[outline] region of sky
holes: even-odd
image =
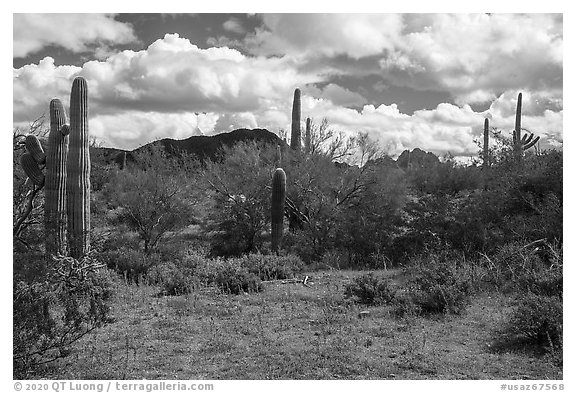
[[[392,156],[416,147],[442,155],[448,153],[459,158],[476,156],[485,118],[507,136],[514,126],[517,94],[523,92],[523,126],[541,137],[541,148],[563,148],[563,14],[150,14],[13,14],[13,126],[25,129],[30,122],[47,111],[50,99],[58,96],[67,108],[72,81],[78,74],[86,78],[89,87],[90,133],[104,145],[128,150],[161,138],[183,139],[193,135],[210,135],[239,128],[264,128],[276,133],[290,128],[293,93],[298,86],[302,92],[302,120],[311,117],[317,124],[325,117],[333,129],[347,133],[366,132]]]

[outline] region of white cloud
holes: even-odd
[[[224,22],[223,24],[223,28],[228,31],[238,34],[244,34],[246,31],[241,22],[238,18],[233,17]]]
[[[115,21],[113,15],[107,14],[13,14],[13,21],[13,57],[25,57],[30,54],[37,52],[50,45],[60,46],[74,52],[86,51],[91,45],[114,44],[124,44],[137,41],[131,25]]]
[[[456,97],[458,103],[487,102],[501,92],[511,89],[554,90],[562,90],[562,56],[563,44],[561,15],[477,14],[432,14],[406,18],[407,29],[413,29],[398,42],[398,49],[411,65],[410,72],[398,72],[398,67],[393,61],[391,65],[381,62],[383,69],[405,84],[422,89],[427,87],[448,91]]]
[[[96,115],[89,120],[90,134],[107,145],[127,149],[133,149],[141,145],[163,138],[182,139],[211,132],[218,117],[217,114],[171,113],[127,111],[122,113],[106,115]]]
[[[264,14],[263,27],[246,39],[246,45],[253,53],[287,55],[297,58],[304,64],[323,65],[327,74],[355,73],[374,74],[397,86],[406,86],[419,90],[448,91],[459,105],[490,102],[504,91],[515,89],[556,93],[556,97],[561,96],[563,52],[562,14],[298,14]],[[341,56],[344,56],[358,60],[356,68]],[[320,63],[318,57],[325,57]]]
[[[265,29],[259,29],[248,40],[255,52],[263,54],[283,54],[315,56],[319,55],[334,56],[342,54],[357,58],[378,54],[387,49],[392,49],[402,29],[402,16],[397,14],[319,14],[262,14]]]
[[[199,134],[210,134],[241,127],[266,128],[273,132],[290,129],[291,109],[294,88],[299,85],[303,90],[302,118],[311,117],[318,121],[326,116],[335,128],[348,132],[366,131],[397,155],[406,148],[418,147],[440,154],[450,151],[454,155],[468,156],[478,153],[473,140],[481,134],[484,117],[490,116],[492,125],[507,131],[513,127],[518,86],[496,88],[482,73],[498,75],[492,67],[513,68],[490,57],[499,52],[492,47],[468,63],[453,56],[448,49],[455,42],[437,31],[451,28],[441,17],[426,16],[408,26],[411,30],[407,34],[414,43],[410,49],[395,46],[395,60],[384,65],[382,72],[400,73],[400,78],[413,72],[413,81],[423,86],[448,87],[452,81],[460,80],[463,87],[453,89],[459,97],[469,97],[456,104],[444,103],[431,110],[419,110],[411,114],[402,113],[396,105],[367,104],[363,96],[330,82],[320,90],[311,85],[326,80],[325,70],[304,71],[305,59],[296,54],[320,51],[324,55],[344,54],[358,56],[382,50],[399,37],[391,33],[385,35],[387,42],[376,40],[356,50],[352,44],[360,35],[354,28],[340,33],[341,47],[325,33],[308,43],[297,41],[307,36],[294,32],[277,46],[295,54],[278,57],[250,56],[226,47],[202,49],[176,34],[169,34],[140,51],[126,51],[109,55],[105,60],[87,62],[82,67],[56,66],[51,58],[13,70],[13,84],[14,124],[30,121],[47,110],[50,97],[61,97],[66,107],[72,80],[77,75],[83,75],[88,81],[91,113],[90,125],[92,134],[113,146],[131,149],[155,139],[168,137],[180,139]],[[556,72],[543,73],[535,89],[523,88],[523,125],[543,138],[548,145],[558,144],[562,139],[562,86],[549,88],[547,84]],[[465,100],[493,102],[490,109],[483,113],[475,112]],[[456,46],[465,59],[478,49],[471,45],[470,52],[463,46]],[[504,42],[509,51],[513,45],[526,52],[528,46]],[[518,58],[525,60],[531,56],[508,54],[508,62]],[[475,76],[479,84],[465,85],[466,80]],[[523,65],[518,72],[527,69],[530,76],[539,74]],[[465,34],[466,30],[455,30],[452,26],[452,34]],[[552,59],[551,67],[561,67],[561,56],[559,65]],[[368,19],[366,28],[377,29]],[[304,52],[297,52],[297,44],[302,44]],[[548,19],[544,18],[533,23],[545,24]],[[278,25],[281,32],[285,22],[279,20]],[[433,50],[424,51],[426,41]],[[327,18],[318,19],[328,27]],[[541,61],[535,63],[536,68],[544,66]],[[527,81],[523,73],[520,81]],[[399,65],[392,70],[394,61]]]

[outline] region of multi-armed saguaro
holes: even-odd
[[[299,88],[296,88],[294,92],[293,106],[292,111],[291,136],[290,147],[294,150],[300,151],[301,147],[301,124],[300,126],[301,118],[301,93]]]
[[[88,120],[88,95],[87,84],[84,78],[78,76],[73,82],[70,99],[70,128],[66,191],[69,247],[70,255],[74,258],[78,258],[88,253],[90,229],[90,166]]]
[[[45,208],[46,250],[47,254],[64,254],[68,251],[73,258],[80,258],[88,253],[89,245],[90,219],[90,167],[88,121],[87,83],[83,77],[77,77],[73,82],[70,99],[70,126],[66,125],[66,115],[60,99],[53,99],[50,103],[50,129],[47,154],[44,154],[40,143],[35,136],[29,135],[26,139],[26,151],[21,158],[21,165],[34,184],[40,188],[45,185]],[[41,166],[45,162],[46,176],[42,171]]]
[[[271,217],[271,248],[273,252],[278,253],[283,234],[283,221],[285,208],[286,192],[286,174],[282,168],[277,168],[274,173],[272,181]]]
[[[522,93],[519,93],[518,96],[516,115],[515,128],[513,134],[513,141],[514,151],[517,158],[521,159],[524,151],[530,148],[536,144],[540,138],[538,135],[535,139],[533,133],[521,135],[521,121],[522,99]]]

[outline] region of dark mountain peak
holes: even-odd
[[[275,134],[265,129],[249,129],[241,128],[229,132],[217,134],[209,136],[202,135],[194,136],[181,140],[166,138],[149,143],[131,151],[109,148],[101,148],[104,154],[102,156],[106,162],[114,162],[120,166],[125,160],[129,163],[135,161],[135,154],[147,152],[152,149],[160,149],[169,157],[185,154],[194,155],[203,161],[207,159],[212,160],[216,160],[219,152],[224,145],[229,147],[241,142],[252,142],[268,144],[283,144],[282,140]]]
[[[438,164],[439,160],[437,156],[430,152],[426,152],[419,148],[414,148],[412,151],[406,150],[403,151],[396,161],[397,164],[401,169],[430,167]]]
[[[370,161],[366,164],[372,166],[379,168],[398,168],[398,165],[396,161],[387,155],[371,161]]]

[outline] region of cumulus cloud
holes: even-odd
[[[367,99],[360,94],[349,90],[334,83],[330,83],[322,88],[312,87],[307,87],[304,92],[313,96],[327,99],[337,105],[346,106],[358,106],[367,103]]]
[[[490,117],[492,126],[502,129],[505,133],[513,128],[515,114],[511,115],[497,111],[474,112],[468,104],[461,107],[453,104],[445,103],[440,104],[434,109],[417,111],[410,115],[400,112],[396,104],[388,105],[365,105],[359,110],[338,106],[328,100],[309,97],[303,97],[303,117],[309,116],[318,121],[325,116],[334,129],[350,133],[365,132],[375,139],[393,155],[399,154],[405,149],[422,148],[440,155],[449,152],[456,156],[475,156],[479,151],[474,141],[482,134],[484,118]],[[541,115],[523,115],[524,126],[542,137],[542,148],[557,146],[562,140],[562,111],[558,112],[547,110]]]
[[[149,112],[128,111],[116,114],[96,115],[89,120],[90,134],[105,144],[124,149],[133,149],[141,145],[163,138],[183,139],[196,135],[201,135],[212,131],[219,115],[213,114],[173,113]]]
[[[511,89],[553,92],[559,97],[562,88],[563,39],[561,14],[308,14],[267,14],[262,16],[263,26],[245,40],[252,53],[286,55],[300,58],[302,67],[325,67],[324,72],[333,74],[360,73],[376,75],[398,86],[405,86],[419,90],[449,91],[458,105],[490,102],[503,92]],[[351,65],[350,58],[357,62]]]
[[[243,34],[247,32],[242,24],[242,23],[238,18],[232,17],[223,23],[223,28],[228,31],[231,32],[238,34]]]
[[[47,111],[50,97],[60,97],[67,107],[70,86],[74,77],[80,75],[86,78],[88,82],[92,118],[96,119],[95,133],[108,143],[131,147],[157,137],[174,135],[176,128],[183,127],[182,135],[192,135],[196,129],[193,122],[184,127],[185,122],[195,117],[202,118],[203,114],[211,114],[212,122],[198,129],[206,133],[228,130],[233,126],[250,127],[259,126],[254,114],[261,116],[263,125],[270,126],[274,120],[284,119],[284,112],[288,110],[294,87],[322,80],[318,75],[299,73],[290,58],[248,57],[233,49],[227,48],[215,48],[201,49],[176,34],[169,34],[140,51],[124,51],[110,56],[104,61],[89,61],[81,67],[65,66],[56,66],[53,59],[48,57],[35,64],[31,64],[13,70],[14,101],[14,123],[21,123]],[[176,123],[174,127],[169,126],[169,122]],[[161,112],[168,117],[160,117]],[[151,124],[161,124],[157,128]],[[99,124],[108,126],[99,128]]]
[[[13,14],[13,57],[23,57],[39,51],[45,47],[53,45],[62,47],[74,52],[86,51],[91,46],[98,46],[102,44],[124,44],[136,41],[136,37],[131,25],[114,20],[114,15],[108,14]]]
[[[246,40],[250,43],[253,52],[261,54],[283,54],[315,56],[319,55],[332,56],[343,54],[356,59],[362,57],[380,53],[386,49],[392,49],[402,30],[402,16],[397,14],[262,14],[264,27],[260,28]]]
[[[90,127],[93,134],[107,145],[130,149],[155,139],[169,137],[179,139],[201,134],[211,134],[238,128],[266,128],[273,132],[290,129],[293,89],[299,85],[303,90],[302,118],[311,117],[317,121],[326,117],[334,128],[347,132],[367,132],[396,155],[406,148],[418,147],[440,154],[447,152],[462,156],[476,155],[478,149],[473,140],[481,135],[484,117],[491,117],[491,125],[507,131],[513,128],[517,92],[523,91],[523,126],[540,135],[547,146],[562,144],[562,85],[556,86],[558,70],[562,70],[562,56],[555,52],[561,42],[561,30],[547,26],[551,17],[521,20],[521,27],[508,31],[511,20],[496,23],[483,16],[423,16],[417,19],[391,17],[390,26],[376,23],[367,16],[351,16],[349,20],[340,16],[306,15],[319,23],[304,26],[283,36],[277,35],[291,25],[287,22],[303,23],[288,16],[264,16],[268,29],[248,38],[254,43],[258,40],[259,55],[248,55],[228,47],[200,48],[177,34],[169,34],[142,50],[108,54],[103,51],[103,60],[86,62],[82,67],[55,65],[51,57],[13,70],[14,124],[21,124],[47,112],[50,97],[61,97],[67,108],[70,88],[74,76],[83,75],[88,81],[91,110]],[[372,62],[383,78],[373,87],[386,91],[390,76],[399,77],[393,81],[424,89],[432,87],[450,89],[459,100],[409,114],[403,112],[395,105],[368,104],[365,96],[338,85],[331,77],[337,72],[341,56],[352,58],[358,56],[357,62]],[[540,30],[529,36],[544,59],[531,60],[536,55],[521,36],[523,23]],[[316,55],[337,57],[326,67],[307,67],[307,60]],[[473,32],[481,42],[495,42],[494,47],[458,43],[458,35],[465,42]],[[498,86],[498,66],[505,72],[515,72],[519,74]],[[475,112],[468,102],[491,102],[490,108],[483,112]],[[471,31],[450,24],[451,19],[472,24]],[[498,49],[499,35],[517,34],[518,43],[514,38],[503,38],[502,48]],[[362,21],[370,34],[381,35],[373,40],[357,26]],[[368,37],[364,45],[357,46],[361,36]],[[529,64],[511,66],[518,59]],[[453,50],[462,54],[463,60],[453,55]],[[277,53],[281,55],[265,57],[263,53]],[[346,70],[351,76],[355,69],[349,66]],[[536,69],[530,70],[530,60]]]
[[[563,24],[557,15],[479,14],[438,14],[426,16],[417,16],[421,27],[405,35],[399,45],[399,49],[414,66],[407,73],[395,64],[388,65],[381,63],[383,68],[406,83],[421,87],[427,86],[449,90],[461,103],[488,102],[495,94],[512,88],[539,90],[561,89],[562,85],[563,38],[558,26]],[[405,19],[410,24],[410,16]]]

